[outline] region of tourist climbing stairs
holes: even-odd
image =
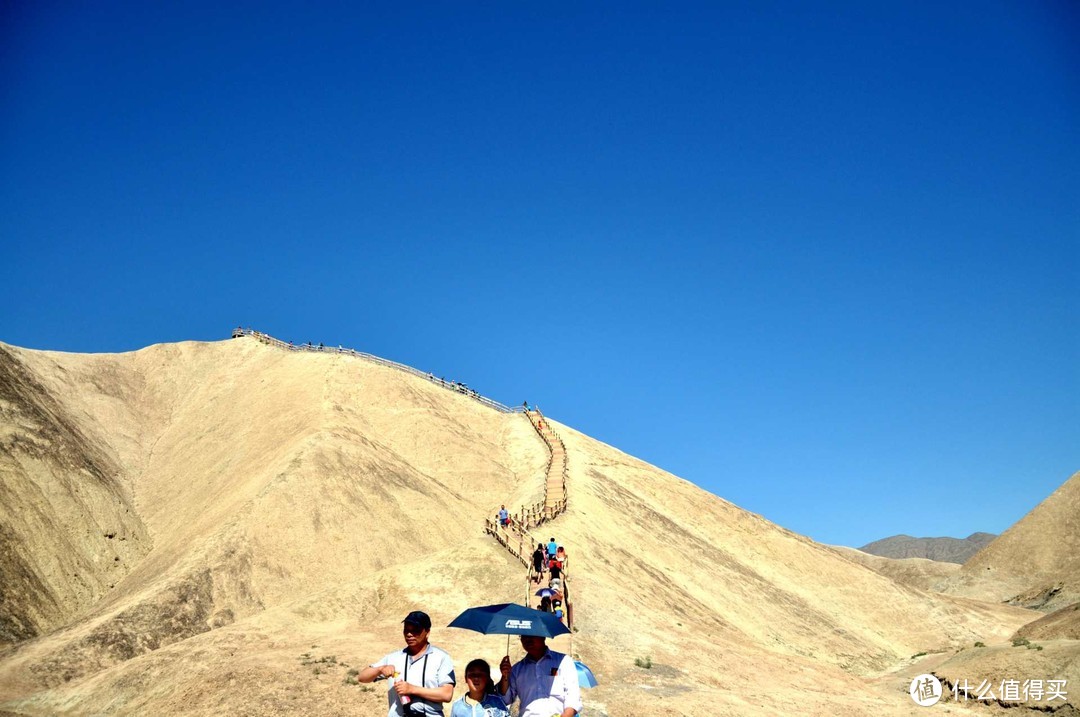
[[[524,413],[548,449],[549,457],[545,471],[544,500],[531,506],[524,506],[511,516],[511,525],[503,526],[494,518],[486,518],[485,531],[490,534],[526,567],[526,603],[534,608],[540,603],[534,592],[539,586],[530,579],[532,565],[531,556],[537,545],[549,541],[529,531],[555,518],[566,510],[568,500],[567,481],[567,455],[565,445],[561,438],[538,408],[525,406],[512,408],[481,395],[461,383],[443,379],[408,366],[350,348],[309,343],[296,345],[249,328],[238,327],[232,331],[232,338],[252,338],[264,344],[288,351],[330,353],[358,358],[400,370],[466,396],[502,413]],[[567,614],[566,621],[568,626],[572,625],[573,614],[567,574],[564,569],[562,587]],[[573,654],[571,636],[557,638],[553,645],[558,650]]]
[[[562,513],[565,509],[567,501],[567,458],[565,446],[561,438],[554,430],[538,408],[524,411],[534,428],[548,447],[550,455],[546,473],[545,488],[544,514],[549,520]]]
[[[547,581],[533,582],[532,577],[532,554],[538,545],[546,546],[549,541],[549,534],[533,532],[565,511],[568,501],[567,479],[568,475],[566,447],[561,438],[537,407],[522,410],[550,453],[544,476],[544,497],[542,501],[531,506],[524,506],[517,512],[510,514],[510,525],[500,525],[496,518],[489,518],[486,522],[485,531],[492,535],[526,567],[524,602],[531,607],[538,608],[541,600],[536,594],[539,589],[547,586]],[[573,627],[573,609],[569,581],[569,566],[564,563],[562,574],[562,588],[563,606],[566,612],[565,620],[568,627]],[[559,637],[550,643],[553,649],[573,655],[572,634]]]

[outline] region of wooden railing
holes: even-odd
[[[548,448],[549,456],[545,482],[545,497],[541,522],[552,519],[565,511],[568,500],[568,474],[567,455],[565,445],[560,437],[537,407],[525,413],[535,429]],[[552,477],[557,478],[561,488],[560,494],[552,495],[548,492]]]
[[[540,539],[525,529],[517,528],[513,526],[509,529],[499,524],[497,520],[488,517],[485,521],[485,532],[493,536],[498,542],[504,546],[511,555],[518,559],[527,570],[530,577],[532,573],[532,552],[535,546],[546,545],[547,541]],[[566,611],[567,627],[573,627],[573,604],[571,600],[569,586],[569,559],[563,561],[561,590]],[[531,597],[531,578],[526,577],[526,592],[527,598]]]
[[[510,514],[510,527],[502,526],[496,518],[486,518],[484,530],[499,542],[530,571],[532,567],[531,557],[534,546],[548,542],[534,536],[529,530],[544,524],[566,511],[568,500],[568,469],[566,448],[562,439],[539,410],[535,408],[523,411],[547,448],[549,454],[545,476],[544,500],[530,506],[523,506],[516,512]],[[570,599],[567,571],[564,564],[562,575],[562,591],[568,627],[573,625],[573,605]],[[559,490],[553,495],[551,491],[553,479],[557,479]]]
[[[282,349],[292,351],[305,351],[321,353],[330,353],[353,356],[386,366],[401,370],[445,388],[465,395],[491,408],[504,413],[514,413],[523,412],[523,407],[509,407],[482,395],[464,384],[435,377],[431,372],[426,373],[412,367],[349,348],[318,345],[307,343],[298,345],[278,339],[267,334],[248,328],[237,327],[232,333],[232,338],[250,336],[263,343]]]
[[[544,542],[528,531],[555,518],[566,510],[568,499],[567,479],[568,473],[565,445],[537,408],[527,410],[523,407],[510,407],[488,398],[460,383],[437,378],[432,374],[355,349],[306,343],[297,345],[249,328],[238,327],[232,331],[232,338],[251,337],[263,343],[283,350],[338,354],[352,356],[403,371],[469,397],[501,413],[524,413],[547,447],[549,454],[545,478],[544,500],[530,506],[522,506],[518,512],[511,515],[512,524],[509,530],[492,518],[485,519],[485,531],[499,542],[528,569],[532,568],[531,558],[533,546]],[[567,573],[564,564],[562,590],[567,612],[567,625],[571,624],[573,612],[569,596]],[[549,492],[549,482],[554,472],[560,477],[561,490],[555,496]]]
[[[499,524],[498,520],[488,517],[485,521],[485,532],[491,535],[527,568],[531,568],[531,557],[532,545],[538,542],[527,530],[513,523],[510,529]]]
[[[568,471],[565,445],[559,435],[552,429],[539,409],[535,408],[524,412],[548,449],[549,455],[545,472],[544,499],[540,502],[527,506],[523,506],[516,512],[510,513],[511,523],[525,533],[553,519],[565,511],[568,503]],[[557,474],[561,488],[554,496],[549,491],[552,476]],[[499,527],[496,521],[489,519],[490,526]],[[526,559],[519,555],[522,560]]]

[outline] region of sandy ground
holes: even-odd
[[[0,466],[6,546],[0,566],[19,589],[5,591],[4,617],[14,636],[0,652],[0,710],[27,715],[375,715],[385,711],[384,687],[348,685],[348,673],[401,646],[400,618],[411,609],[426,609],[436,622],[431,640],[451,652],[459,671],[476,655],[497,664],[506,640],[442,627],[467,606],[523,600],[525,571],[481,527],[498,507],[534,503],[542,493],[548,452],[525,417],[500,413],[417,377],[351,357],[283,352],[245,338],[232,341],[162,345],[123,355],[74,355],[0,347]],[[691,484],[555,422],[567,446],[570,500],[567,513],[541,529],[569,550],[576,631],[555,644],[591,665],[602,685],[586,692],[586,715],[925,715],[907,696],[907,685],[929,658],[946,671],[1073,675],[1077,642],[1058,639],[1041,650],[1011,647],[1013,633],[1043,614],[1017,607],[939,594],[902,582],[702,491]],[[957,703],[934,708],[961,714],[983,708]]]

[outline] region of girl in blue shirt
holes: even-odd
[[[468,691],[462,698],[453,703],[450,717],[511,717],[502,697],[494,693],[494,685],[491,679],[490,666],[484,659],[477,658],[468,663],[465,670],[465,678]]]

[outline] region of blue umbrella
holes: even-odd
[[[595,677],[589,667],[580,661],[575,661],[574,663],[578,673],[579,686],[589,688],[596,686],[598,683]]]
[[[452,621],[448,626],[472,630],[485,634],[528,635],[549,638],[562,634],[566,634],[571,631],[556,617],[552,614],[515,604],[497,604],[487,606],[468,608]]]

